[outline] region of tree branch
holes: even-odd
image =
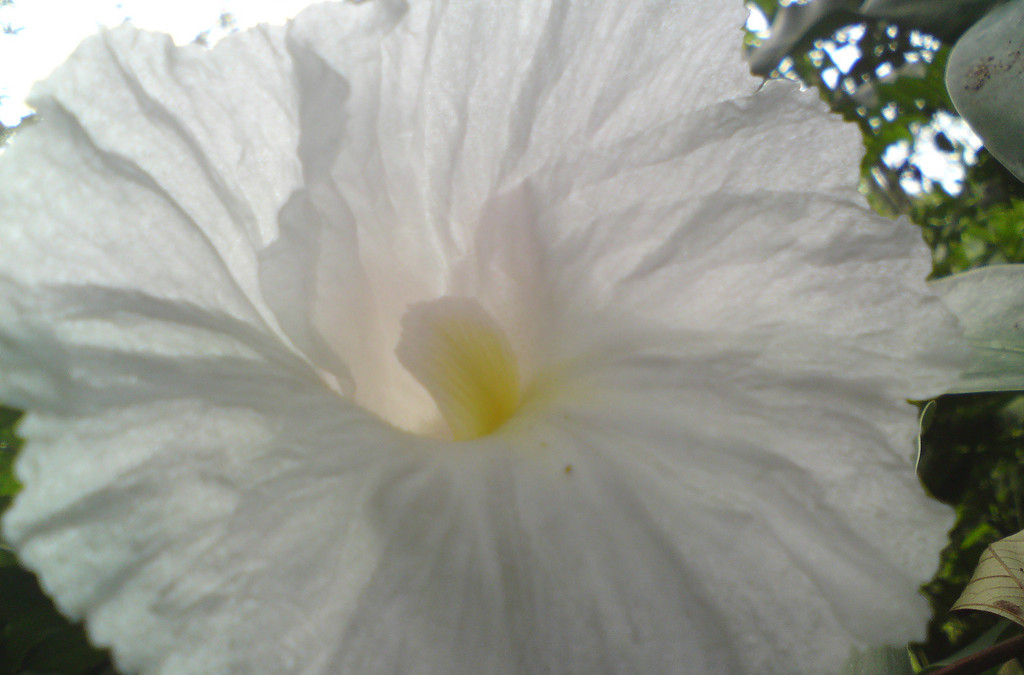
[[[1014,658],[1024,656],[1024,633],[963,658],[954,663],[935,671],[930,675],[977,675]]]

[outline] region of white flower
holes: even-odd
[[[4,521],[4,533],[68,615],[83,618],[124,670],[153,674],[590,674],[818,673],[842,660],[852,647],[919,636],[928,607],[915,588],[933,569],[950,515],[922,494],[910,462],[917,417],[905,400],[939,394],[955,375],[955,324],[925,286],[929,258],[912,225],[874,218],[854,192],[857,133],[824,113],[814,98],[782,84],[759,88],[739,60],[741,8],[702,0],[373,2],[314,6],[284,28],[263,28],[228,37],[210,52],[124,27],[89,40],[32,95],[43,121],[18,135],[0,163],[0,364],[4,400],[32,410],[21,429],[28,443],[17,467],[25,488]]]

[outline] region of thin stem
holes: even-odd
[[[1024,633],[975,653],[956,662],[931,673],[931,675],[977,675],[1017,657],[1024,656]]]

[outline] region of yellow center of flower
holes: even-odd
[[[455,440],[468,440],[489,434],[503,424],[518,408],[520,401],[520,383],[516,358],[508,339],[496,321],[473,299],[446,297],[433,301],[413,306],[402,319],[402,335],[396,351],[399,361],[431,395]]]

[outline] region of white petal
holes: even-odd
[[[70,115],[81,128],[78,136],[96,153],[141,185],[159,184],[168,200],[187,216],[229,260],[241,237],[253,248],[275,237],[277,209],[298,181],[296,118],[298,111],[282,30],[263,27],[230,36],[210,51],[196,45],[176,47],[167,35],[143,32],[126,25],[86,40],[50,78],[34,87],[28,102],[44,117],[54,114]]]
[[[87,40],[52,77],[35,88],[31,99],[42,121],[19,134],[0,163],[0,207],[4,214],[4,282],[32,288],[42,302],[64,304],[63,291],[81,288],[94,297],[102,288],[185,302],[255,324],[274,320],[259,294],[256,250],[275,233],[277,210],[299,177],[294,122],[295,95],[290,86],[280,31],[257,30],[231,37],[211,52],[194,46],[175,49],[169,38],[124,27]],[[51,296],[42,287],[65,287]]]
[[[826,365],[794,372],[763,352],[749,334],[731,343],[716,335],[688,337],[683,354],[671,341],[631,355],[606,351],[605,364],[589,363],[586,378],[574,388],[588,393],[566,409],[566,422],[582,447],[612,463],[690,570],[689,586],[713,589],[726,640],[740,647],[749,663],[736,672],[823,672],[840,662],[851,645],[919,638],[929,609],[916,590],[925,570],[932,570],[952,516],[945,507],[921,499],[910,461],[916,429],[911,407],[885,394],[879,373],[835,373]],[[586,460],[577,459],[572,475],[586,469]],[[886,544],[890,535],[900,546]]]
[[[33,450],[17,467],[28,487],[5,520],[5,535],[18,545],[25,564],[40,569],[42,582],[71,616],[88,615],[91,635],[101,644],[114,645],[118,666],[129,672],[184,673],[238,672],[255,673],[304,672],[337,641],[339,627],[355,608],[355,596],[378,562],[383,543],[362,513],[383,481],[408,459],[400,453],[379,456],[392,432],[319,387],[275,377],[250,366],[244,377],[221,374],[220,390],[182,400],[118,408],[81,420],[31,416],[22,429]],[[268,389],[280,392],[283,384],[290,395],[286,400],[253,393]]]
[[[527,3],[412,3],[399,28],[391,29],[390,3],[365,3],[363,22],[374,27],[356,39],[338,41],[352,31],[352,15],[317,6],[297,18],[290,36],[332,67],[348,85],[349,116],[339,122],[341,139],[331,174],[355,220],[364,262],[376,288],[386,288],[398,308],[445,294],[438,263],[455,261],[472,247],[475,225],[492,197],[515,189],[541,169],[577,162],[598,152],[613,154],[646,129],[659,128],[707,102],[757,88],[738,67],[739,56],[721,63],[706,54],[720,40],[741,41],[742,8],[733,13],[707,3],[609,3],[600,8],[548,1]],[[687,24],[701,29],[683,32]]]
[[[931,259],[916,227],[907,222],[878,219],[848,187],[856,183],[855,136],[846,135],[818,108],[779,86],[753,98],[719,104],[712,114],[689,127],[699,129],[699,141],[678,143],[677,153],[612,171],[612,161],[596,180],[585,176],[562,200],[537,206],[534,229],[540,234],[548,302],[560,309],[559,328],[569,354],[556,357],[565,360],[586,349],[596,333],[591,324],[651,322],[685,334],[720,334],[767,338],[765,360],[780,359],[779,374],[828,363],[839,376],[894,378],[888,390],[905,398],[926,398],[945,391],[961,368],[965,354],[956,322],[924,283]],[[800,139],[804,152],[779,152],[779,139]],[[813,175],[820,180],[811,189],[794,186],[793,176]],[[506,230],[506,240],[517,243],[523,234]]]
[[[445,471],[398,485],[381,511],[392,545],[366,591],[356,619],[362,631],[346,635],[325,672],[414,672],[563,673],[677,672],[682,663],[692,672],[727,672],[737,667],[737,660],[721,636],[716,606],[707,588],[687,584],[687,567],[660,533],[648,525],[636,499],[600,458],[591,457],[567,474],[564,463],[590,454],[555,427],[530,439],[548,444],[552,452],[524,458],[520,438],[511,437],[514,447],[503,447],[501,435],[472,449],[469,456],[454,457]]]

